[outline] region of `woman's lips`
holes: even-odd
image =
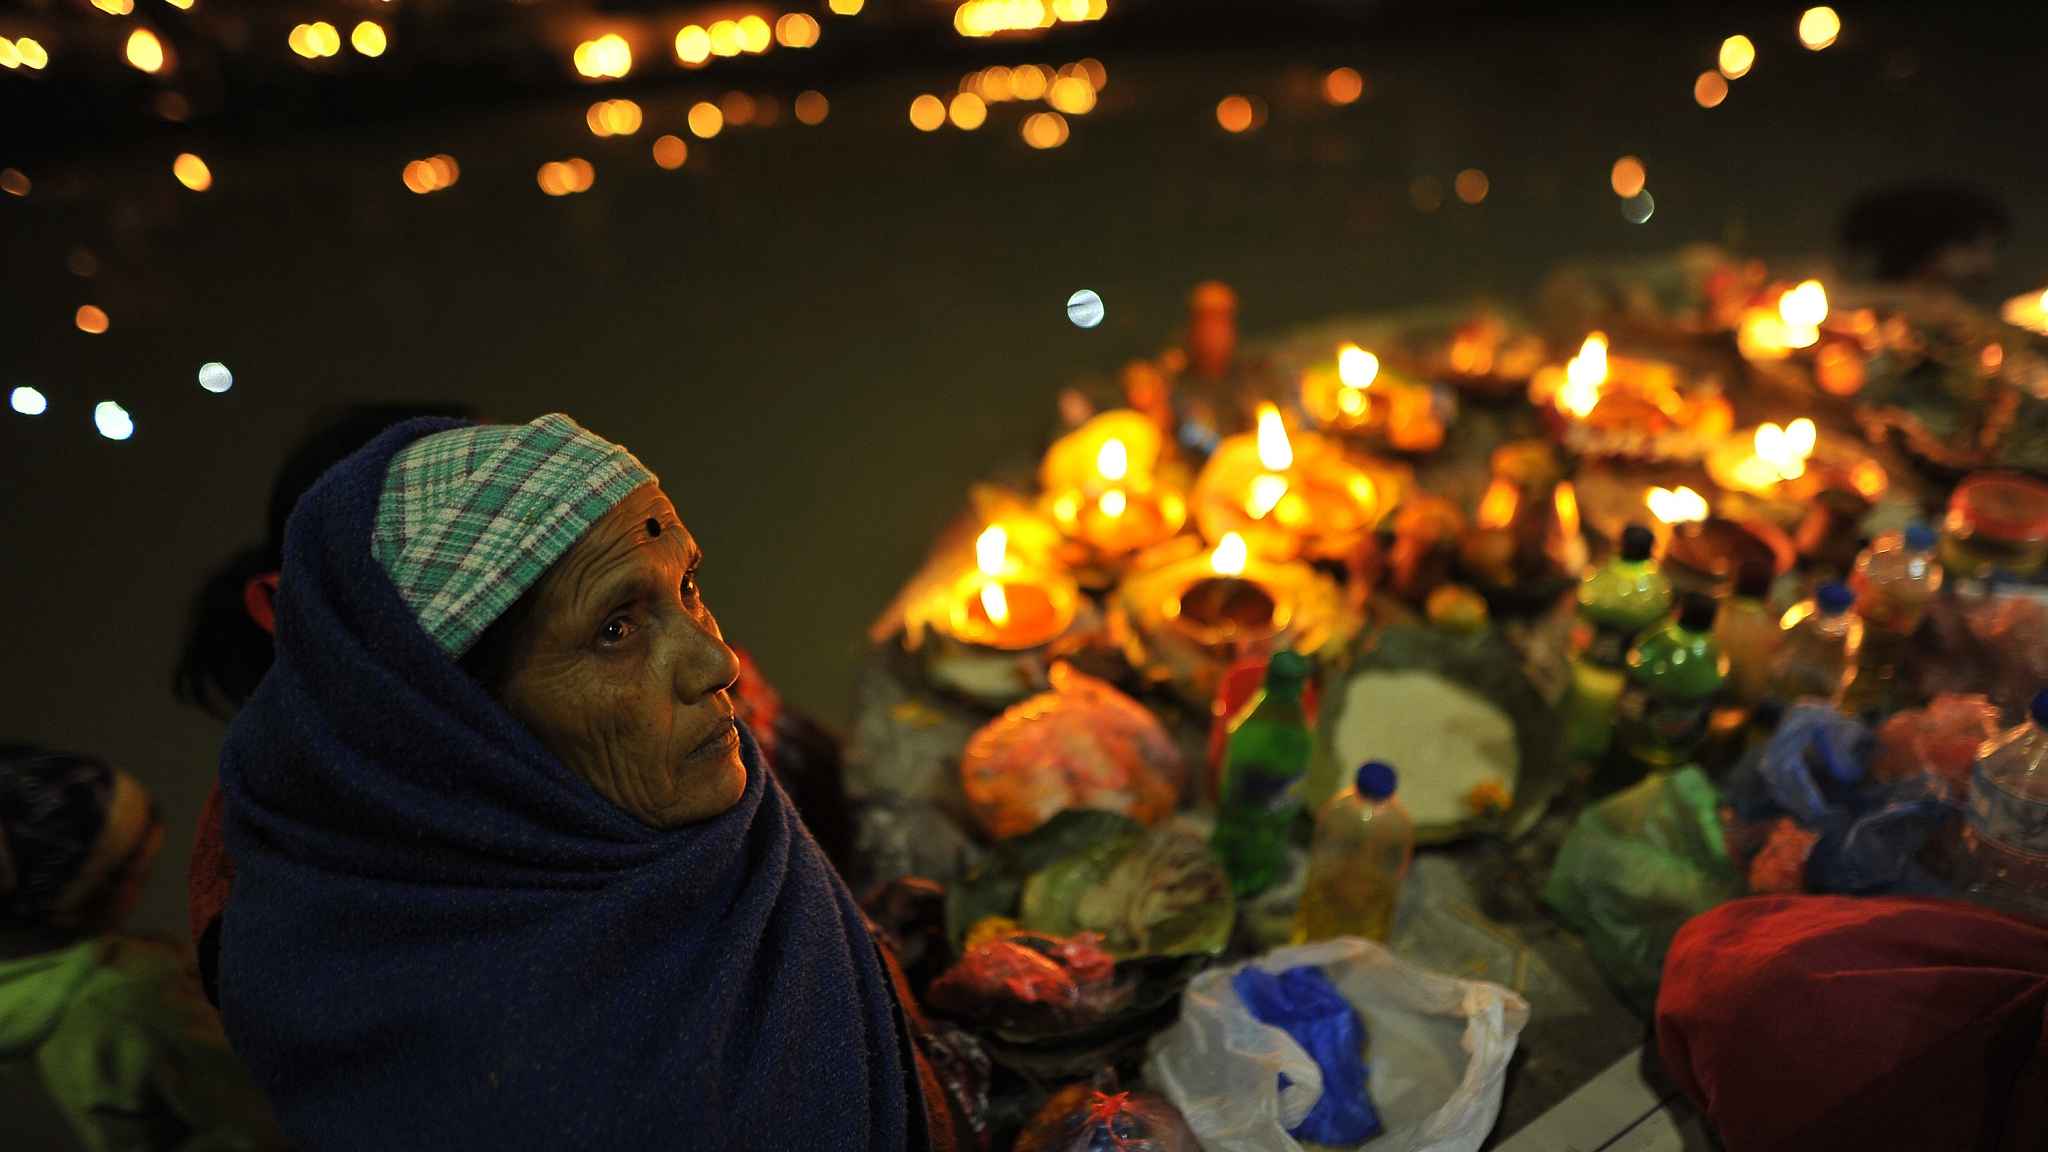
[[[737,728],[733,721],[727,720],[722,722],[689,751],[685,759],[692,762],[737,750],[738,744]]]

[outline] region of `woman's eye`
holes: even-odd
[[[599,636],[600,642],[607,645],[615,645],[621,643],[635,631],[635,626],[628,617],[621,615],[609,619],[601,626]]]

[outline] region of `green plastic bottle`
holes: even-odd
[[[1268,889],[1287,872],[1287,844],[1302,802],[1298,786],[1308,771],[1313,745],[1302,702],[1302,691],[1310,670],[1308,660],[1293,651],[1281,651],[1271,658],[1262,690],[1230,724],[1226,744],[1223,789],[1211,844],[1223,862],[1237,896],[1251,896]]]
[[[1625,666],[1628,650],[1638,635],[1665,617],[1672,607],[1672,587],[1653,557],[1654,535],[1642,525],[1631,524],[1623,531],[1616,556],[1584,579],[1578,589],[1578,623],[1574,631],[1571,681],[1565,705],[1565,727],[1570,750],[1575,756],[1590,760],[1603,756],[1613,739],[1616,707],[1626,685]]]
[[[1641,638],[1627,655],[1627,683],[1619,708],[1619,721],[1628,754],[1637,763],[1651,767],[1666,767],[1687,762],[1707,736],[1713,707],[1727,677],[1729,663],[1713,636],[1717,604],[1712,598],[1694,592],[1686,597],[1675,620]]]

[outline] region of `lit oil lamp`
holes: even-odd
[[[1009,554],[1007,530],[1001,525],[989,525],[975,541],[976,567],[960,577],[949,628],[951,635],[964,642],[1004,651],[1020,651],[1043,646],[1066,631],[1074,619],[1077,590],[1070,579],[1027,568]]]
[[[1157,423],[1142,412],[1126,409],[1100,413],[1053,444],[1041,463],[1041,482],[1052,518],[1066,536],[1088,547],[1096,560],[1114,561],[1179,533],[1186,520],[1187,504],[1178,487],[1161,477],[1162,438]]]
[[[1305,374],[1300,388],[1303,407],[1320,426],[1344,433],[1376,435],[1397,452],[1428,452],[1442,446],[1446,428],[1430,386],[1384,368],[1378,356],[1352,342],[1339,347],[1334,368],[1318,367]]]
[[[1700,591],[1714,596],[1728,591],[1744,565],[1757,564],[1778,575],[1789,569],[1795,558],[1790,540],[1777,527],[1762,521],[1741,521],[1712,514],[1707,498],[1687,485],[1674,488],[1650,487],[1643,497],[1664,547],[1667,573],[1683,591]]]
[[[1806,280],[1782,292],[1773,304],[1755,304],[1745,310],[1737,329],[1737,346],[1743,357],[1755,363],[1787,359],[1797,351],[1814,347],[1821,339],[1820,327],[1829,315],[1829,302],[1823,285],[1818,280]]]
[[[2007,323],[2043,335],[2048,335],[2048,289],[2037,293],[2029,292],[2005,301],[2001,309],[2001,317]]]
[[[1758,498],[1770,505],[1799,504],[1830,488],[1847,489],[1867,501],[1875,501],[1888,487],[1888,477],[1877,462],[1838,438],[1823,442],[1812,419],[1799,417],[1782,426],[1768,422],[1758,426],[1749,436],[1732,436],[1709,455],[1706,465],[1709,475],[1722,489]]]
[[[1393,502],[1403,479],[1391,470],[1375,473],[1348,458],[1338,444],[1309,432],[1291,436],[1276,405],[1259,405],[1256,432],[1227,437],[1219,444],[1196,481],[1192,501],[1197,524],[1205,538],[1219,542],[1232,531],[1243,536],[1253,554],[1268,559],[1289,559],[1304,552],[1314,556],[1338,556],[1354,545]]]
[[[1111,599],[1110,626],[1131,664],[1147,677],[1169,685],[1198,708],[1208,706],[1225,671],[1236,662],[1287,647],[1308,654],[1349,639],[1359,625],[1359,616],[1334,579],[1306,563],[1261,558],[1242,534],[1230,532],[1208,551],[1186,538],[1146,555],[1151,565],[1130,571]]]
[[[1714,387],[1688,387],[1678,367],[1668,362],[1610,355],[1608,338],[1597,330],[1586,337],[1577,353],[1563,365],[1545,365],[1529,380],[1530,403],[1555,416],[1567,446],[1587,454],[1643,456],[1662,458],[1697,458],[1732,426],[1732,410]]]

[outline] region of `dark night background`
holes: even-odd
[[[101,753],[135,772],[163,798],[172,837],[137,928],[183,934],[185,848],[214,769],[220,725],[173,702],[169,676],[193,588],[227,553],[259,540],[271,473],[317,411],[355,399],[461,401],[507,421],[558,409],[632,448],[658,473],[709,554],[703,582],[727,632],[798,705],[845,720],[867,627],[979,476],[1039,451],[1059,386],[1155,351],[1179,328],[1189,285],[1213,276],[1237,287],[1248,337],[1344,311],[1529,291],[1556,261],[1718,240],[1765,255],[1832,252],[1842,207],[1858,192],[1901,179],[1956,177],[1996,190],[2015,221],[1986,303],[2044,280],[2041,54],[2026,17],[1992,7],[1841,3],[1841,41],[1812,54],[1794,36],[1801,5],[1209,4],[1112,0],[1107,19],[1025,40],[963,41],[950,30],[951,4],[874,0],[850,19],[801,2],[825,27],[821,45],[682,71],[666,45],[675,27],[747,7],[450,3],[276,5],[204,0],[189,14],[146,0],[126,19],[78,2],[0,7],[0,35],[40,34],[52,55],[45,73],[0,72],[0,163],[34,179],[28,197],[0,196],[0,390],[31,383],[50,397],[42,417],[0,412],[0,603],[5,603],[0,735]],[[1090,55],[1107,65],[1109,84],[1063,148],[1037,153],[1019,141],[1017,105],[996,105],[980,132],[912,130],[908,102],[989,63],[1064,63]],[[648,143],[682,127],[688,105],[735,88],[782,100],[782,122],[695,141],[680,172],[655,168]],[[382,19],[391,50],[306,65],[284,46],[294,21]],[[580,83],[567,64],[573,43],[620,20],[655,28],[621,83]],[[1718,109],[1695,105],[1692,82],[1735,31],[1757,42],[1757,63]],[[176,72],[149,78],[119,63],[121,36],[144,18],[180,53]],[[1657,211],[1643,226],[1624,221],[1606,174],[1628,152],[1643,157]],[[584,109],[615,95],[640,101],[647,124],[628,139],[593,139]],[[536,166],[574,154],[596,165],[594,189],[558,200],[539,193]],[[462,165],[455,188],[419,197],[400,184],[405,162],[445,151]],[[1234,91],[1264,100],[1269,121],[1243,137],[1218,129],[1215,103]],[[1318,98],[1321,73],[1342,64],[1367,74],[1368,99],[1337,109]],[[1068,324],[1062,303],[1081,286],[1101,292],[1108,319],[1092,332]],[[126,443],[95,434],[91,407],[120,400],[138,426]],[[196,195],[170,177],[180,151],[202,154],[215,183]],[[795,124],[787,103],[803,87],[831,98],[821,127]],[[1448,194],[1455,172],[1484,169],[1491,191],[1474,207]],[[167,87],[189,96],[190,120],[168,124],[148,111]],[[230,365],[232,392],[201,392],[193,374],[211,359]],[[111,331],[86,336],[71,318],[87,302],[107,309]],[[247,43],[223,48],[211,30],[240,21]],[[77,247],[97,257],[91,279],[66,270]],[[1418,179],[1441,190],[1433,212],[1412,202]]]

